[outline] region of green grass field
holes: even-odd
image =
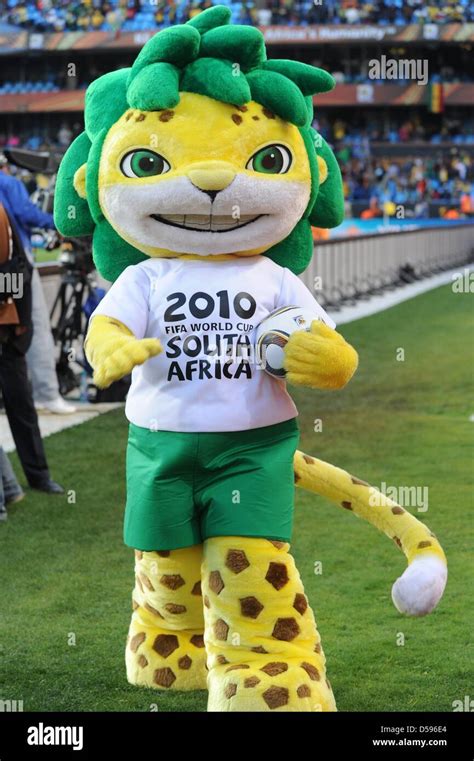
[[[59,257],[60,251],[59,247],[51,251],[41,248],[34,248],[35,260],[38,263],[55,263]]]
[[[450,575],[444,599],[431,617],[412,620],[399,615],[391,603],[390,586],[405,567],[404,557],[388,539],[346,512],[310,495],[298,492],[293,550],[320,628],[339,711],[452,711],[452,702],[473,694],[472,471],[472,382],[473,378],[472,305],[468,295],[453,294],[447,286],[379,314],[342,327],[342,333],[360,350],[360,369],[346,391],[329,394],[299,390],[294,394],[299,407],[303,449],[342,467],[374,484],[429,486],[429,510],[418,515],[437,534],[448,556]],[[164,711],[202,711],[207,703],[205,693],[165,693],[133,688],[125,682],[123,651],[130,613],[133,561],[131,551],[122,546],[121,525],[124,500],[124,455],[127,430],[121,410],[48,438],[46,446],[54,476],[71,490],[67,498],[49,498],[34,494],[10,511],[9,521],[0,527],[1,616],[0,621],[0,699],[24,700],[24,710],[150,710],[151,703]],[[323,432],[314,433],[313,420],[323,420]],[[322,561],[323,575],[314,575],[314,561]],[[405,350],[405,362],[396,361],[397,349]],[[400,632],[405,636],[405,646],[396,645]]]

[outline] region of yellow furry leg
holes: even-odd
[[[206,689],[206,656],[203,637],[204,625],[200,576],[201,575],[202,545],[178,550],[154,552],[135,552],[135,573],[136,582],[133,594],[133,613],[127,641],[126,654],[127,679],[131,684],[162,689],[170,688],[180,690]]]
[[[205,541],[202,579],[205,622],[205,638],[208,660],[209,711],[336,711],[335,701],[325,671],[325,660],[312,611],[308,604],[300,577],[286,543],[261,539],[234,537],[218,537]]]

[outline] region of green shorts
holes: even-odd
[[[289,542],[292,532],[294,497],[293,455],[298,445],[299,433],[296,418],[279,424],[245,431],[208,433],[185,433],[154,431],[130,424],[127,454],[127,500],[125,513],[124,540],[128,546],[145,551],[175,549],[198,544],[207,538],[217,536],[239,536],[260,537]]]

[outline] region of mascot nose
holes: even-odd
[[[236,176],[236,171],[232,164],[222,161],[209,161],[191,164],[186,173],[191,183],[204,192],[208,193],[211,197],[213,201],[216,194],[230,185]]]

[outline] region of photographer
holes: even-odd
[[[51,479],[41,437],[28,374],[25,356],[31,342],[32,335],[31,310],[31,285],[32,267],[25,254],[20,237],[16,230],[15,225],[2,204],[2,195],[0,191],[0,271],[2,275],[2,288],[0,294],[0,386],[8,420],[20,460],[29,484],[33,488],[49,493],[61,494],[65,490]]]
[[[61,397],[56,373],[54,344],[52,336],[48,311],[38,271],[33,268],[31,285],[32,291],[32,316],[34,332],[27,358],[32,382],[36,407],[57,414],[70,414],[75,412],[76,408]],[[11,175],[6,157],[0,153],[0,202],[4,207],[15,226],[28,259],[32,262],[30,234],[32,228],[55,229],[53,216],[40,210],[30,199],[23,183]]]

